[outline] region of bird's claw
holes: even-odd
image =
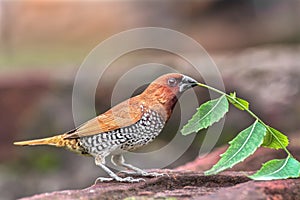
[[[157,177],[166,176],[164,175],[168,176],[168,174],[153,172],[148,172],[144,171],[140,172],[132,171],[121,171],[121,173],[124,173],[130,175],[142,176],[149,177]]]
[[[123,178],[119,177],[113,178],[100,177],[95,180],[95,185],[98,182],[106,182],[116,180],[114,181],[123,182],[134,183],[144,181],[146,180],[142,178],[139,178],[127,177]]]
[[[121,182],[125,182],[134,183],[143,181],[144,183],[145,179],[141,178],[126,177],[124,178],[117,179],[117,181]]]
[[[98,182],[106,182],[114,180],[113,178],[99,177],[95,180],[95,184]]]
[[[155,177],[159,177],[167,175],[166,174],[154,172],[144,172],[143,171],[142,176]]]

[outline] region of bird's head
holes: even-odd
[[[145,101],[150,102],[155,106],[156,106],[160,107],[162,104],[165,109],[172,111],[178,99],[182,93],[188,89],[193,87],[197,85],[197,81],[190,77],[182,74],[176,73],[169,73],[171,74],[166,74],[159,77],[151,83],[141,95],[141,96]]]
[[[171,92],[176,95],[180,95],[181,94],[188,89],[192,87],[197,85],[197,81],[190,77],[182,74],[176,73],[169,73],[171,74],[166,74],[161,76],[155,80],[150,84],[146,90],[153,92],[152,90],[162,89],[160,90],[163,90],[159,92],[166,92],[170,93]]]

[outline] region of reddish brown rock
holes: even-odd
[[[222,188],[229,187],[250,180],[242,174],[233,172],[215,176],[204,176],[203,173],[197,173],[189,171],[156,170],[161,173],[168,173],[168,176],[166,176],[155,178],[147,178],[146,182],[134,183],[120,183],[116,182],[98,183],[88,188],[81,190],[74,190],[62,191],[37,195],[25,199],[37,200],[40,199],[75,199],[79,198],[86,199],[121,199],[134,196],[145,197],[153,197],[157,198],[170,197],[175,197],[181,199],[187,199],[204,196],[210,194],[212,194]]]
[[[98,183],[88,188],[81,190],[69,190],[37,195],[23,199],[31,200],[46,199],[99,199],[123,199],[129,197],[135,197],[135,199],[145,199],[173,197],[177,199],[190,199],[211,200],[215,199],[242,200],[248,199],[255,200],[263,200],[300,199],[300,179],[296,179],[269,181],[256,182],[249,179],[245,176],[246,172],[224,172],[219,175],[209,176],[205,176],[200,172],[165,170],[156,170],[159,172],[167,173],[170,175],[156,178],[147,178],[146,182],[134,183],[120,183],[116,182]]]
[[[300,179],[290,179],[286,180],[266,181],[259,182],[249,181],[245,183],[239,184],[235,186],[227,188],[222,188],[215,193],[198,199],[209,200],[215,199],[230,200],[234,199],[237,200],[291,200],[295,200],[300,199]]]

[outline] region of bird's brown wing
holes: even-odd
[[[111,131],[134,124],[142,117],[143,113],[143,109],[139,105],[138,101],[134,101],[133,99],[125,101],[117,105],[111,109],[104,113],[88,121],[73,131],[66,134],[65,139],[83,137]]]

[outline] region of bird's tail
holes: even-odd
[[[67,145],[67,141],[64,138],[65,135],[63,134],[64,135],[59,135],[51,137],[39,139],[31,140],[26,141],[14,142],[14,145],[24,146],[31,145],[29,146],[38,145],[50,145],[59,147],[63,147]]]
[[[77,138],[66,138],[67,135],[68,137],[68,133],[64,133],[66,134],[63,134],[51,137],[39,139],[25,141],[15,142],[12,144],[20,146],[25,146],[30,145],[28,146],[45,145],[49,145],[59,147],[63,147],[67,149],[77,153],[84,154],[85,152],[85,151],[81,146]]]

